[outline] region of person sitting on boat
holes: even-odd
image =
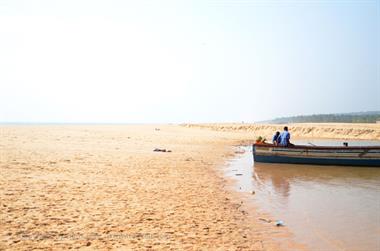
[[[280,137],[280,133],[278,130],[273,137],[272,139],[272,143],[275,145],[278,145],[281,139]]]
[[[285,125],[284,130],[280,135],[279,137],[280,137],[279,145],[282,146],[293,146],[292,142],[291,144],[290,141],[290,133],[288,131],[288,127],[286,126]]]

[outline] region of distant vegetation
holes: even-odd
[[[380,121],[380,111],[372,111],[370,112],[344,113],[338,114],[323,114],[307,115],[288,117],[277,118],[269,121],[265,121],[265,123],[285,124],[286,123],[344,123],[376,123],[376,121]]]

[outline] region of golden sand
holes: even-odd
[[[253,206],[242,204],[241,196],[230,190],[230,182],[223,177],[224,162],[234,156],[234,145],[254,139],[258,134],[245,132],[208,130],[172,125],[147,125],[143,126],[107,125],[30,125],[26,126],[0,126],[0,250],[28,250],[39,248],[50,250],[65,249],[173,250],[300,250],[304,248],[292,242],[291,235],[286,228],[277,228],[258,219],[262,217]],[[155,148],[166,149],[173,152],[153,152]]]
[[[380,140],[380,123],[375,124],[345,123],[298,123],[296,124],[287,124],[291,132],[292,138],[302,138],[337,139],[360,140]],[[232,132],[238,132],[253,135],[265,136],[267,139],[272,137],[275,131],[282,131],[285,125],[273,124],[239,124],[224,124],[184,124],[183,126],[191,128],[198,128],[209,129],[217,131]]]

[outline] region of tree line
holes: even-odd
[[[358,113],[336,114],[324,114],[304,115],[288,117],[277,118],[267,122],[280,124],[285,123],[375,123],[380,120],[380,111],[376,112],[368,112]]]

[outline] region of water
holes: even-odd
[[[242,192],[257,192],[249,197],[259,209],[270,214],[274,220],[283,220],[285,224],[293,233],[296,241],[304,244],[312,250],[339,250],[371,251],[380,250],[380,168],[349,167],[278,164],[253,163],[251,147],[245,147],[246,152],[230,163],[226,172],[227,176],[233,177],[237,180],[236,189]],[[316,145],[342,145],[342,141],[314,141],[300,142],[305,143],[309,142]],[[364,141],[354,142],[350,140],[349,145],[380,145],[380,142]]]

